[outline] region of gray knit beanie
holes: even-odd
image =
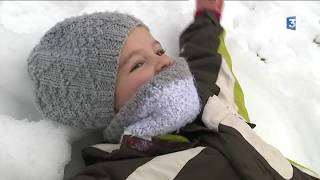
[[[32,51],[28,59],[28,71],[35,86],[36,105],[44,117],[64,124],[84,128],[99,128],[106,127],[115,114],[114,105],[114,96],[116,76],[120,51],[128,35],[136,26],[141,25],[148,28],[143,22],[133,16],[116,12],[105,12],[68,18],[63,21],[58,23],[43,36],[39,43]]]

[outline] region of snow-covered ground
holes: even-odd
[[[287,157],[320,172],[320,76],[320,9],[320,2],[315,1],[303,2],[280,2],[226,1],[222,22],[227,32],[226,43],[233,59],[234,70],[243,88],[247,105],[251,119],[257,125],[256,132],[269,143],[278,148]],[[133,14],[149,25],[152,33],[159,40],[170,55],[177,56],[178,50],[178,38],[181,31],[193,20],[194,0],[188,1],[153,1],[136,2],[132,1],[122,2],[113,1],[105,2],[61,2],[0,2],[0,175],[0,180],[32,180],[36,179],[57,180],[62,179],[64,166],[72,159],[66,173],[72,174],[80,168],[80,145],[73,145],[80,139],[86,136],[83,133],[42,119],[33,104],[32,86],[27,73],[26,60],[29,52],[45,32],[57,22],[69,17],[97,11],[114,10]],[[296,16],[297,30],[286,30],[286,18],[290,16]],[[94,143],[87,140],[87,144]]]

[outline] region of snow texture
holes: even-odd
[[[243,88],[249,114],[253,123],[257,124],[256,131],[263,139],[280,150],[285,156],[298,162],[320,173],[320,138],[319,134],[320,126],[320,60],[320,2],[314,1],[303,2],[249,1],[226,1],[225,10],[223,14],[222,24],[227,32],[226,43],[233,60],[233,68],[238,79]],[[31,82],[28,76],[26,60],[30,51],[46,31],[56,23],[68,17],[99,11],[118,11],[132,14],[144,21],[149,26],[154,37],[160,41],[170,56],[178,56],[178,38],[183,29],[192,21],[195,5],[193,1],[150,1],[138,2],[132,1],[120,2],[116,1],[100,2],[73,1],[41,2],[0,2],[0,147],[0,180],[31,180],[38,179],[59,180],[63,178],[63,171],[68,161],[69,164],[65,171],[65,178],[77,172],[81,167],[80,152],[81,148],[74,146],[74,142],[84,137],[83,133],[42,119],[34,105]],[[296,16],[297,30],[286,29],[286,18],[290,16]],[[90,140],[87,144],[96,142]]]
[[[16,120],[14,118],[4,115],[0,115],[0,120],[1,124],[0,129],[0,147],[1,145],[0,154],[0,165],[1,179],[6,180],[24,180],[47,179],[49,180],[60,179],[64,176],[64,167],[70,160],[71,145],[68,141],[69,137],[69,131],[64,127],[59,126],[51,121],[44,120],[40,121]]]

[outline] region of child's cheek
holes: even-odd
[[[130,90],[132,90],[131,96],[132,95],[138,91],[140,87],[141,88],[144,85],[146,81],[151,80],[153,78],[154,74],[152,71],[144,70],[140,71],[139,73],[135,73],[130,79],[128,83]]]

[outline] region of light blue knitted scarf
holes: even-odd
[[[175,59],[175,64],[166,70],[161,72],[152,79],[144,84],[140,89],[119,111],[104,130],[104,136],[105,140],[111,143],[119,143],[124,131],[132,135],[142,137],[149,137],[163,135],[177,130],[194,120],[200,112],[200,101],[191,72],[185,59],[181,57]]]

